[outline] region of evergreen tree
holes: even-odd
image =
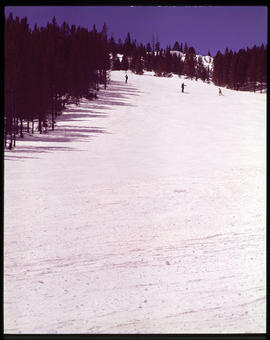
[[[172,53],[171,55],[170,50],[168,47],[165,54],[164,69],[165,67],[164,71],[167,73],[171,73],[172,71]]]
[[[231,63],[228,78],[228,86],[233,89],[238,89],[237,78],[236,76],[238,64],[238,58],[236,53],[233,53],[232,60],[231,58]]]
[[[147,48],[147,52],[145,57],[144,60],[145,69],[148,71],[152,71],[153,67],[153,62],[152,64],[153,56],[153,55],[151,51],[148,51],[148,49],[149,45]]]
[[[144,58],[146,57],[146,49],[142,43],[137,47],[138,54]]]
[[[105,25],[100,35],[94,27],[92,33],[84,28],[69,25],[64,22],[60,28],[54,17],[46,27],[38,28],[36,24],[32,32],[29,28],[27,18],[19,19],[18,17],[14,20],[12,14],[5,20],[5,86],[4,90],[5,100],[5,115],[4,119],[5,129],[5,147],[9,138],[9,148],[15,146],[16,135],[23,137],[24,121],[27,125],[27,131],[30,132],[30,122],[32,122],[32,133],[34,133],[34,121],[38,119],[38,128],[41,134],[49,117],[53,130],[56,116],[61,113],[67,100],[73,97],[77,101],[83,96],[87,97],[91,88],[95,89],[98,83],[97,72],[102,76],[102,82],[107,81],[107,72],[110,68],[110,63],[107,39],[107,30]]]
[[[28,118],[32,123],[32,133],[34,133],[34,119],[38,119],[39,125],[38,123],[39,132],[42,133],[42,124],[45,124],[49,110],[50,95],[49,80],[48,73],[46,67],[46,58],[45,41],[44,32],[41,32],[38,28],[36,24],[31,37],[32,42],[31,57],[32,66],[30,70],[31,84],[32,84],[31,91],[31,96],[32,96],[30,116]]]
[[[159,55],[160,53],[160,42],[157,41],[155,45],[155,49],[156,55]]]
[[[177,40],[174,44],[173,49],[174,50],[180,51],[180,46]]]
[[[229,72],[231,64],[232,56],[233,55],[232,51],[229,51],[228,48],[226,48],[225,53],[223,57],[223,61],[222,68],[223,68],[222,85],[226,86],[228,84],[229,80]]]
[[[165,71],[166,66],[165,63],[165,58],[161,55],[157,55],[156,57],[155,55],[153,70],[155,72],[155,76],[163,76]]]
[[[181,42],[180,48],[180,52],[183,52],[183,44]]]
[[[207,79],[207,71],[203,64],[203,60],[201,56],[199,56],[198,59],[196,66],[196,79],[200,78],[201,79],[204,81]]]
[[[123,45],[123,54],[128,55],[126,56],[131,56],[132,54],[132,46],[131,39],[129,31]]]
[[[257,69],[257,49],[255,45],[252,50],[248,53],[250,53],[249,58],[249,65],[247,71],[247,80],[254,92],[256,91],[256,87],[257,73],[256,75]]]
[[[144,67],[142,57],[138,56],[136,60],[135,69],[135,73],[138,74],[142,75],[144,73],[143,69],[144,71]]]
[[[130,67],[131,71],[137,74],[143,74],[143,65],[142,58],[139,54],[138,51],[134,51],[134,53],[131,60]]]
[[[196,55],[195,50],[193,47],[189,47],[187,51],[185,56],[184,67],[184,74],[185,74],[190,78],[192,79],[195,75],[196,59]]]
[[[119,54],[123,54],[124,53],[123,48],[123,44],[121,38],[118,39],[117,49]]]
[[[123,55],[121,63],[121,69],[127,71],[129,68],[129,64],[128,57],[125,55]]]
[[[258,62],[257,66],[256,79],[260,84],[260,90],[262,93],[263,88],[266,87],[266,83],[267,67],[267,62],[266,49],[263,44],[262,44],[260,48],[258,48]]]
[[[113,36],[114,35],[112,35],[108,43],[109,50],[110,50],[113,56],[114,58],[118,52],[118,48]]]
[[[112,61],[112,69],[115,70],[119,70],[121,69],[121,65],[120,60],[118,57],[114,57]]]
[[[216,85],[221,86],[223,81],[223,56],[220,51],[217,51],[217,53],[215,57],[214,58],[213,62],[214,66],[213,73],[213,81]]]
[[[148,53],[149,55],[152,51],[150,43],[148,41],[146,48],[147,55]]]
[[[259,48],[255,46],[251,49],[241,49],[237,52],[229,51],[227,47],[223,56],[219,50],[214,59],[214,64],[213,79],[214,83],[220,86],[227,86],[233,89],[240,90],[251,90],[255,91],[258,81],[261,85],[261,91],[266,85],[266,50],[263,45]]]
[[[245,50],[241,48],[237,54],[237,58],[238,60],[237,62],[238,66],[236,71],[236,75],[237,83],[238,88],[242,88],[246,81],[246,80],[247,60]]]
[[[180,57],[175,54],[173,54],[171,60],[171,72],[172,72],[179,75],[183,74],[183,64],[184,64]]]
[[[107,72],[110,68],[110,64],[109,47],[107,41],[107,26],[105,22],[104,24],[101,32],[100,47],[99,66],[99,70],[101,83],[105,84],[104,85],[105,90],[106,89],[108,80],[108,76]]]

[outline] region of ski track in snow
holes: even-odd
[[[219,97],[216,86],[185,79],[187,93],[180,94],[181,80],[177,77],[161,79],[149,73],[140,76],[129,73],[129,83],[125,85],[123,71],[113,71],[107,91],[101,90],[96,101],[82,100],[78,107],[72,105],[58,118],[56,130],[45,135],[30,136],[18,141],[15,150],[5,150],[4,308],[5,333],[85,333],[254,333],[265,332],[266,302],[266,248],[265,194],[266,116],[266,95],[223,90],[225,97]]]

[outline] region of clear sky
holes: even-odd
[[[55,16],[58,23],[62,25],[63,21],[91,29],[95,23],[99,32],[105,21],[108,27],[109,38],[112,33],[116,41],[120,38],[124,40],[129,31],[131,38],[143,43],[152,42],[152,36],[157,36],[163,48],[168,44],[173,45],[176,40],[194,47],[199,54],[207,54],[209,49],[213,57],[219,49],[223,53],[226,47],[235,51],[244,48],[267,43],[267,25],[268,15],[266,6],[158,6],[63,6],[9,6],[4,9],[7,16],[11,11],[14,16],[27,17],[31,27],[36,23],[40,26],[44,26]]]

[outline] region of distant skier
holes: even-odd
[[[125,76],[125,83],[127,83],[128,77],[127,73]]]
[[[183,83],[181,84],[182,92],[183,94],[184,92],[184,87],[187,86]]]
[[[219,88],[219,95],[223,95],[221,88]]]

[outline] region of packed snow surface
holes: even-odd
[[[4,280],[4,333],[201,333],[258,333],[266,330],[266,117],[266,94],[233,91],[222,88],[224,96],[219,96],[217,86],[174,76],[170,78],[157,78],[151,72],[140,76],[128,72],[129,78],[126,85],[123,71],[113,71],[107,90],[101,89],[97,101],[82,100],[79,106],[72,105],[58,118],[56,130],[43,135],[28,136],[18,141],[15,149],[5,151]],[[185,93],[180,92],[181,81],[186,83]]]

